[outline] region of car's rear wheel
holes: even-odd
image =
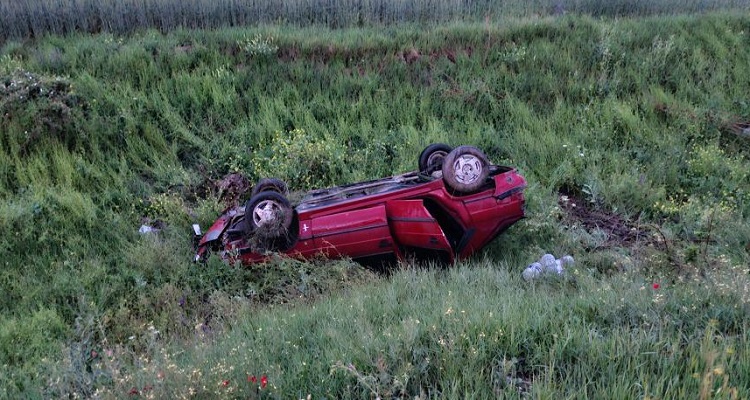
[[[245,206],[245,219],[251,244],[259,251],[272,251],[285,250],[294,241],[295,231],[291,229],[294,218],[294,212],[288,200],[282,195],[274,191],[263,191],[249,199]]]
[[[269,191],[275,192],[281,194],[285,196],[288,195],[288,188],[287,184],[283,181],[279,179],[275,178],[263,178],[258,181],[254,186],[251,193],[251,197],[252,197],[262,192]]]
[[[441,170],[444,159],[450,152],[453,148],[451,146],[441,143],[436,143],[428,146],[421,152],[418,162],[419,171],[429,174]]]
[[[477,148],[472,146],[460,146],[450,151],[443,161],[442,170],[444,182],[452,189],[461,193],[469,193],[478,190],[485,182],[489,175],[489,162],[485,154]]]

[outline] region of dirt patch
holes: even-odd
[[[638,244],[642,245],[654,241],[654,235],[650,234],[652,229],[647,225],[641,225],[629,220],[618,214],[604,211],[599,209],[579,195],[569,190],[561,190],[558,197],[558,204],[564,212],[564,217],[570,225],[577,224],[590,233],[597,231],[605,234],[606,239],[598,248],[632,247]]]
[[[297,60],[300,56],[300,52],[298,48],[294,47],[290,47],[286,48],[282,48],[277,52],[277,56],[281,61],[286,62],[293,62]]]
[[[750,121],[740,121],[738,119],[725,123],[721,128],[725,130],[738,136],[739,137],[746,138],[750,139]]]
[[[219,198],[224,204],[230,207],[238,205],[240,199],[251,187],[249,179],[240,173],[234,173],[227,175],[222,179],[216,182],[216,189],[218,190]]]
[[[407,50],[402,53],[403,60],[408,64],[412,64],[420,59],[421,55],[419,51],[416,48],[412,48]]]
[[[444,57],[450,61],[451,63],[455,64],[457,61],[458,54],[460,54],[460,50],[452,49],[440,49],[434,50],[430,53],[430,62],[434,62]]]

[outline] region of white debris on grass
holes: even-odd
[[[140,226],[139,233],[142,234],[146,234],[158,232],[158,229],[145,224]]]
[[[566,255],[557,260],[553,254],[544,254],[540,259],[540,260],[531,264],[523,271],[522,276],[526,281],[538,278],[544,275],[550,275],[554,274],[561,275],[565,272],[565,267],[573,265],[574,261],[573,257],[569,255]]]
[[[530,280],[538,277],[542,274],[543,270],[541,263],[537,262],[535,262],[531,264],[523,271],[523,278],[526,280]]]

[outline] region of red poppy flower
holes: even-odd
[[[265,388],[267,386],[268,380],[266,375],[263,375],[261,378],[261,389]]]
[[[658,283],[654,283],[652,286],[655,290],[660,288],[660,284]]]
[[[248,374],[247,381],[253,383],[257,383],[257,379],[256,376],[252,375],[253,376],[249,375]]]
[[[221,384],[223,385],[221,386],[228,386],[230,382],[229,380],[223,380]]]
[[[136,387],[132,387],[128,392],[128,395],[135,395],[135,396],[139,395],[139,391],[138,390]]]

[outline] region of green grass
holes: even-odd
[[[514,396],[527,391],[535,397],[701,398],[750,396],[747,332],[750,188],[748,140],[734,133],[733,123],[749,121],[750,19],[742,15],[719,14],[602,19],[576,15],[447,23],[440,26],[408,25],[330,30],[322,27],[288,28],[270,25],[250,29],[143,31],[127,36],[75,34],[6,42],[0,50],[0,259],[0,397],[125,396],[132,388],[162,397],[178,397],[193,388],[199,397],[365,397],[372,396],[475,397]],[[300,190],[374,178],[414,169],[419,151],[432,142],[479,145],[494,162],[517,166],[527,179],[528,216],[472,260],[455,267],[421,269],[405,263],[391,276],[377,276],[350,262],[278,260],[252,269],[227,266],[214,257],[206,266],[191,264],[191,222],[207,227],[222,209],[217,182],[228,173],[241,172],[253,181],[273,174]],[[529,284],[519,278],[524,267],[544,253],[573,254],[578,261],[569,278]],[[628,239],[569,217],[559,202],[561,192],[598,214],[619,218],[634,232]],[[269,387],[255,394],[246,375],[269,377]],[[140,224],[160,222],[165,227],[155,236],[138,235]]]
[[[126,343],[98,348],[102,357],[90,361],[91,373],[72,368],[64,377],[66,384],[73,383],[74,374],[84,374],[107,396],[119,397],[134,385],[140,390],[148,386],[155,397],[253,397],[258,391],[247,377],[267,375],[270,386],[259,392],[268,398],[344,398],[421,396],[431,398],[474,398],[517,397],[523,392],[535,397],[608,398],[660,397],[665,398],[698,397],[700,391],[722,389],[727,398],[733,390],[741,399],[748,395],[747,376],[748,371],[745,311],[732,302],[738,299],[731,293],[716,299],[717,286],[693,283],[655,288],[631,274],[609,279],[592,278],[580,269],[572,270],[570,279],[555,279],[532,284],[523,281],[510,267],[486,259],[445,270],[404,269],[386,281],[357,288],[352,292],[307,305],[257,310],[243,306],[241,299],[226,300],[228,317],[238,320],[226,334],[216,334],[197,325],[194,338],[174,346],[165,346],[153,327],[145,327]],[[145,348],[136,365],[125,362],[140,341]],[[62,385],[49,388],[55,398],[79,387]],[[107,382],[115,376],[123,378],[111,385],[97,385],[97,380]]]
[[[565,1],[561,0],[511,1],[496,2],[484,0],[459,1],[453,0],[411,1],[377,0],[337,1],[286,0],[282,3],[272,0],[259,0],[248,3],[231,0],[193,0],[188,2],[176,0],[71,0],[63,2],[49,0],[21,1],[0,3],[0,40],[39,37],[49,34],[68,34],[76,32],[127,34],[146,29],[156,29],[164,33],[181,28],[187,29],[250,26],[280,22],[297,26],[324,26],[335,29],[351,27],[375,26],[416,22],[428,25],[457,20],[482,20],[486,18],[510,18],[557,15],[571,13],[613,17],[701,13],[722,10],[747,11],[750,5],[747,0],[714,0],[709,2],[698,0],[612,0],[608,1],[590,0]]]

